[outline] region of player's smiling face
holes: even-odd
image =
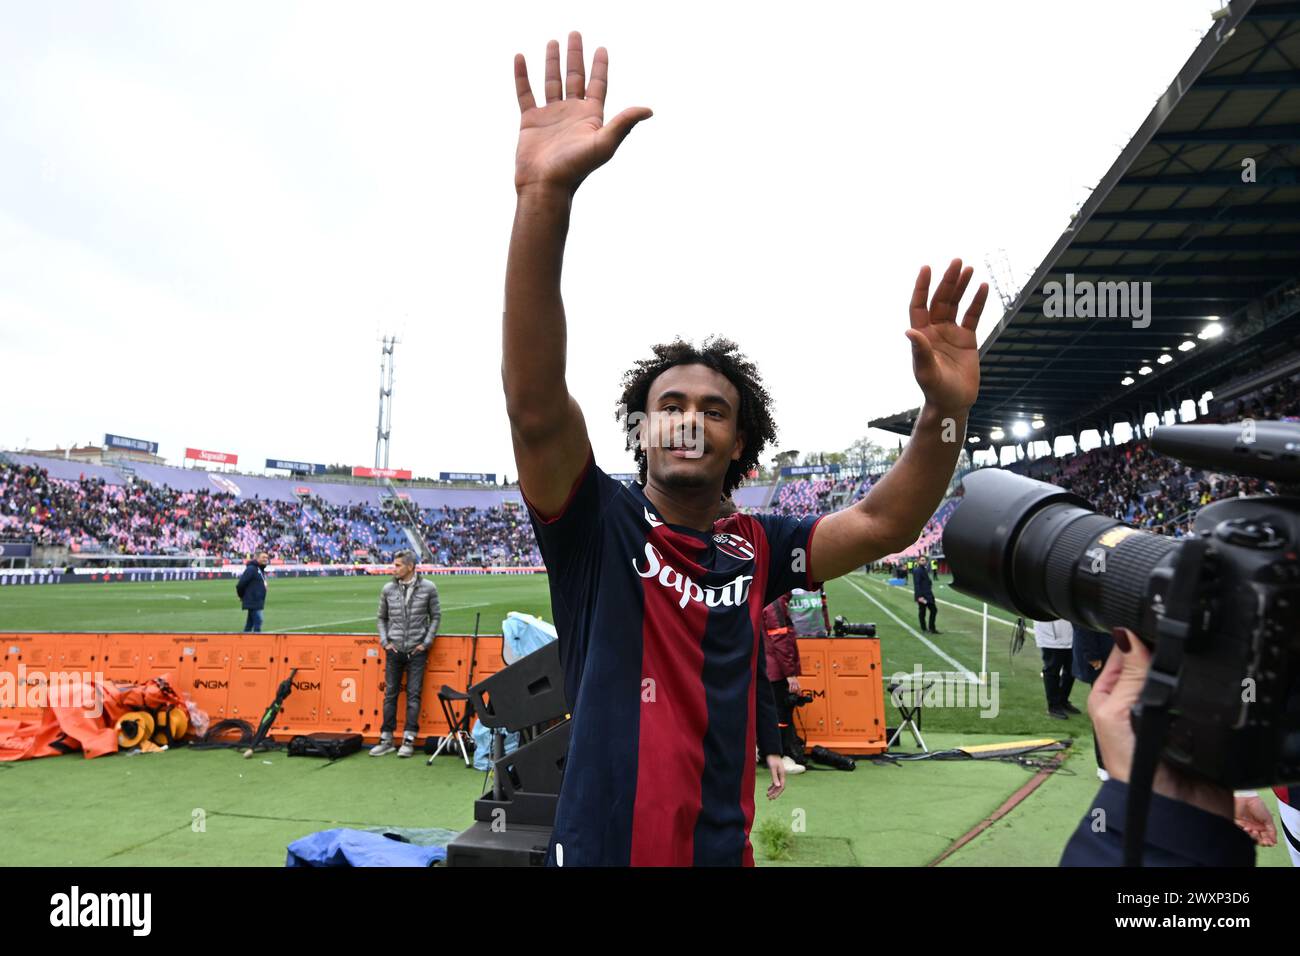
[[[647,472],[659,485],[686,487],[721,487],[731,462],[740,458],[743,448],[743,437],[739,431],[740,392],[725,376],[703,364],[676,365],[662,373],[651,383],[646,409],[648,416],[641,429],[641,442],[647,453]]]

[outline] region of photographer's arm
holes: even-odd
[[[1111,779],[1105,783],[1065,849],[1060,864],[1064,866],[1122,866],[1129,775],[1136,741],[1129,714],[1140,695],[1150,663],[1150,652],[1132,632],[1116,630],[1116,645],[1090,693],[1088,704],[1102,758]],[[1251,839],[1233,824],[1233,792],[1182,773],[1161,762],[1156,772],[1146,827],[1143,854],[1144,865],[1183,866],[1253,866],[1254,848]]]
[[[605,125],[603,119],[608,62],[604,47],[595,52],[590,85],[585,83],[581,36],[570,33],[565,87],[561,86],[558,42],[548,43],[545,72],[545,107],[535,105],[523,56],[515,57],[515,79],[521,119],[516,165],[517,204],[508,257],[503,322],[502,378],[521,490],[544,516],[559,512],[587,459],[589,443],[582,412],[566,386],[566,320],[561,294],[561,271],[573,196],[582,180],[610,158],[632,127],[651,113],[645,109],[627,109]]]
[[[930,279],[929,266],[921,268],[910,304],[911,327],[906,333],[912,345],[914,375],[925,397],[910,440],[901,456],[862,501],[825,517],[818,525],[811,544],[811,573],[815,580],[830,580],[913,544],[942,500],[964,442],[968,410],[979,393],[979,356],[975,331],[988,294],[988,284],[981,284],[959,325],[955,321],[957,310],[974,270],[953,260],[926,308]]]

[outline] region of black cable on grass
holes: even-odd
[[[191,745],[195,749],[247,749],[251,743],[254,735],[253,727],[246,721],[238,719],[224,719],[212,725],[204,735]],[[234,738],[227,737],[232,732],[238,732],[238,736]]]
[[[1075,775],[1073,770],[1063,771],[1061,764],[1051,765],[1045,761],[1035,759],[1030,755],[1046,752],[1058,752],[1066,750],[1068,746],[1045,745],[1023,753],[991,758],[987,757],[978,759],[1016,764],[1029,771],[1045,771]],[[911,754],[885,752],[868,758],[871,762],[887,763],[897,766],[904,762],[927,760],[954,761],[973,761],[977,759],[974,755],[959,749],[950,749],[941,751],[932,751],[927,753]]]
[[[1041,771],[1070,776],[1078,776],[1074,770],[1065,767],[1064,762],[1055,765],[1049,761],[1031,759],[1024,755],[998,758],[1002,762],[1014,763],[1027,770],[1037,772]]]

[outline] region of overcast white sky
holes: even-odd
[[[838,451],[865,432],[867,418],[915,406],[921,395],[911,376],[906,306],[918,266],[963,257],[986,279],[985,258],[1004,248],[1018,283],[1026,279],[1209,28],[1213,0],[860,4],[358,3],[2,3],[0,40],[0,448],[100,441],[106,431],[160,442],[162,455],[178,461],[186,445],[234,453],[256,467],[266,458],[373,463],[381,332],[398,332],[391,464],[425,474],[454,469],[515,475],[499,382],[500,316],[518,116],[510,64],[525,53],[539,97],[545,41],[581,30],[588,56],[603,44],[611,59],[608,116],[634,104],[656,112],[578,192],[566,260],[570,387],[585,409],[598,461],[609,471],[632,470],[612,415],[622,372],[654,342],[717,332],[733,336],[759,365],[776,400],[781,448]],[[992,295],[979,338],[995,325],[1001,309]]]

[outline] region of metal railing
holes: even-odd
[[[392,504],[392,508],[384,509],[390,512],[397,511],[401,513],[395,516],[410,542],[416,545],[422,561],[428,562],[434,560],[434,553],[422,534],[418,515],[413,511],[409,500],[400,496],[390,479],[385,478],[381,487],[381,494],[386,491],[388,495],[383,497],[382,503]]]

